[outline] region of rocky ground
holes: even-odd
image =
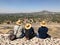
[[[25,37],[21,39],[17,39],[13,41],[9,40],[8,35],[10,34],[0,34],[0,45],[60,45],[60,39],[59,38],[55,38],[51,37],[51,38],[42,39],[35,37],[34,38],[30,40],[26,40]]]

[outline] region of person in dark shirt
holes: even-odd
[[[35,36],[35,33],[33,27],[32,28],[30,23],[27,23],[25,26],[25,35],[26,39],[30,40],[31,39]]]
[[[48,30],[48,27],[47,29],[45,21],[43,21],[39,24],[41,24],[41,28],[40,26],[38,30],[39,38],[40,38],[44,39],[49,37],[51,36],[47,34]]]

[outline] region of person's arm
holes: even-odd
[[[14,25],[14,35],[16,35],[17,29],[16,25],[15,27]]]
[[[40,27],[38,30],[38,34],[40,29]]]
[[[48,28],[46,27],[45,26],[46,32],[47,33],[48,32]]]
[[[31,32],[34,34],[35,33],[33,28],[31,26]]]
[[[25,33],[25,29],[23,27],[21,32],[24,33]]]

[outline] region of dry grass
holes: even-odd
[[[0,29],[0,34],[3,33],[1,34],[5,34],[10,31],[9,29],[5,29],[5,31],[3,28],[1,31]]]
[[[56,37],[60,38],[60,29],[58,29],[58,27],[51,27],[50,26],[48,34],[49,33],[52,37]],[[60,27],[59,27],[59,28],[60,28]]]

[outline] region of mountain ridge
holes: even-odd
[[[44,10],[42,11],[37,12],[25,13],[0,13],[0,15],[9,15],[7,14],[11,15],[15,15],[13,14],[20,15],[25,15],[23,14],[30,15],[44,15],[48,14],[46,15],[53,14],[60,14],[60,12],[55,12]]]

